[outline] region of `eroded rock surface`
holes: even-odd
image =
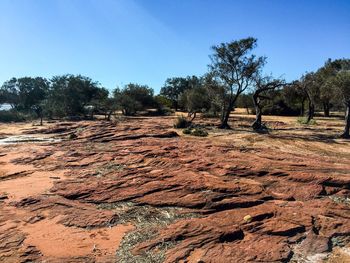
[[[0,235],[0,260],[11,262],[43,260],[79,262],[97,261],[106,262],[136,262],[122,254],[129,253],[139,260],[152,257],[157,261],[180,262],[306,262],[318,257],[327,258],[333,249],[348,246],[350,234],[350,161],[349,142],[343,141],[316,143],[308,139],[308,135],[294,137],[277,132],[271,135],[243,134],[218,134],[204,139],[178,135],[182,132],[171,129],[173,118],[134,118],[117,124],[105,122],[86,122],[58,125],[39,130],[46,134],[55,133],[63,141],[28,145],[19,144],[14,147],[1,146],[0,162],[4,165],[0,169]],[[11,192],[11,182],[27,183],[29,177],[38,181],[36,188],[19,195]],[[49,242],[55,240],[62,246],[58,251],[35,241],[39,239]],[[65,253],[64,245],[57,241],[60,233],[64,233],[66,242],[72,241],[69,252]],[[338,144],[339,151],[335,154],[333,147],[325,148],[334,143]],[[53,234],[45,239],[46,228],[51,228]],[[32,135],[36,130],[28,130]],[[120,243],[122,247],[115,253]]]

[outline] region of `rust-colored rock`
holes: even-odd
[[[122,237],[129,231],[141,231],[149,219],[154,233],[139,239],[129,250],[136,258],[149,252],[156,254],[163,249],[166,262],[286,262],[321,254],[327,255],[338,246],[348,244],[350,233],[350,208],[349,204],[350,182],[350,152],[346,150],[350,143],[344,141],[341,146],[326,142],[307,141],[307,135],[295,137],[282,131],[269,135],[233,132],[211,131],[209,138],[196,138],[180,135],[172,129],[173,118],[134,118],[115,124],[107,122],[87,122],[58,124],[38,130],[30,129],[27,133],[57,134],[63,141],[52,143],[33,143],[29,149],[25,144],[12,147],[0,146],[5,155],[0,155],[1,167],[11,167],[10,171],[0,167],[0,188],[9,193],[0,193],[0,260],[14,262],[42,260],[80,262],[98,261],[105,262],[123,260],[114,256],[120,242],[127,242]],[[54,228],[54,233],[65,232],[73,238],[83,237],[92,239],[83,243],[86,247],[63,257],[60,253],[51,253],[49,248],[35,243],[35,234],[41,226]],[[48,181],[20,195],[11,192],[11,183],[22,183],[31,178]],[[159,219],[154,211],[147,214],[137,212],[140,208],[161,211],[165,221],[155,224]],[[68,133],[77,134],[74,140],[69,140]],[[169,212],[169,208],[178,209],[175,216]],[[343,151],[334,156],[337,147],[342,147]],[[317,153],[320,148],[324,149],[322,154]],[[119,228],[121,235],[115,236]]]

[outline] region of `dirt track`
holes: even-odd
[[[234,116],[234,129],[230,131],[221,131],[214,128],[215,120],[206,120],[210,136],[205,138],[177,135],[172,128],[173,118],[134,118],[116,123],[89,122],[52,124],[40,129],[29,125],[0,126],[0,137],[23,134],[41,137],[53,136],[63,140],[59,142],[40,142],[0,145],[0,261],[9,262],[116,262],[320,262],[323,258],[330,262],[349,262],[350,212],[350,142],[335,137],[343,126],[340,120],[329,121],[318,119],[318,125],[307,127],[296,124],[295,118],[283,118],[267,117],[268,126],[275,129],[268,134],[255,134],[249,130],[250,116]],[[78,136],[73,139],[68,139],[72,133]]]

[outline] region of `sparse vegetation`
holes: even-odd
[[[131,223],[136,227],[136,229],[128,233],[124,237],[120,246],[116,253],[117,254],[118,262],[133,263],[145,262],[144,263],[152,262],[156,263],[165,261],[165,251],[175,245],[175,242],[170,241],[166,241],[151,250],[143,252],[139,255],[131,254],[136,245],[153,238],[157,235],[159,230],[180,219],[199,217],[198,215],[189,213],[181,213],[182,208],[168,207],[158,208],[146,205],[139,206],[131,202],[119,202],[121,203],[104,204],[100,204],[98,208],[112,210],[118,214],[118,221],[114,223],[124,224]]]
[[[175,122],[174,124],[174,128],[186,128],[190,126],[191,124],[191,122],[187,120],[187,118],[183,117],[185,116],[181,116],[183,115],[177,117]]]
[[[299,117],[297,120],[298,123],[305,125],[317,125],[317,123],[315,119],[308,120],[308,118],[306,117]]]

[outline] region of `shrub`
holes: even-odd
[[[208,112],[204,112],[202,115],[203,118],[218,118],[219,116],[220,115],[216,112],[212,112],[210,111]]]
[[[195,136],[204,137],[208,136],[208,132],[203,129],[199,128],[197,128],[191,131],[191,135]]]
[[[185,134],[189,134],[187,135],[191,134],[191,129],[190,128],[186,128],[182,131],[184,135]]]
[[[190,126],[191,124],[191,122],[187,120],[184,116],[180,115],[182,116],[178,116],[176,121],[174,125],[174,128],[186,128]]]
[[[12,110],[8,110],[10,111],[0,111],[0,122],[18,122],[25,121],[26,119],[26,118],[23,114],[17,113],[19,112]]]
[[[297,120],[298,123],[305,125],[317,125],[317,124],[316,120],[312,119],[311,119],[309,123],[307,121],[307,117],[299,117]]]

